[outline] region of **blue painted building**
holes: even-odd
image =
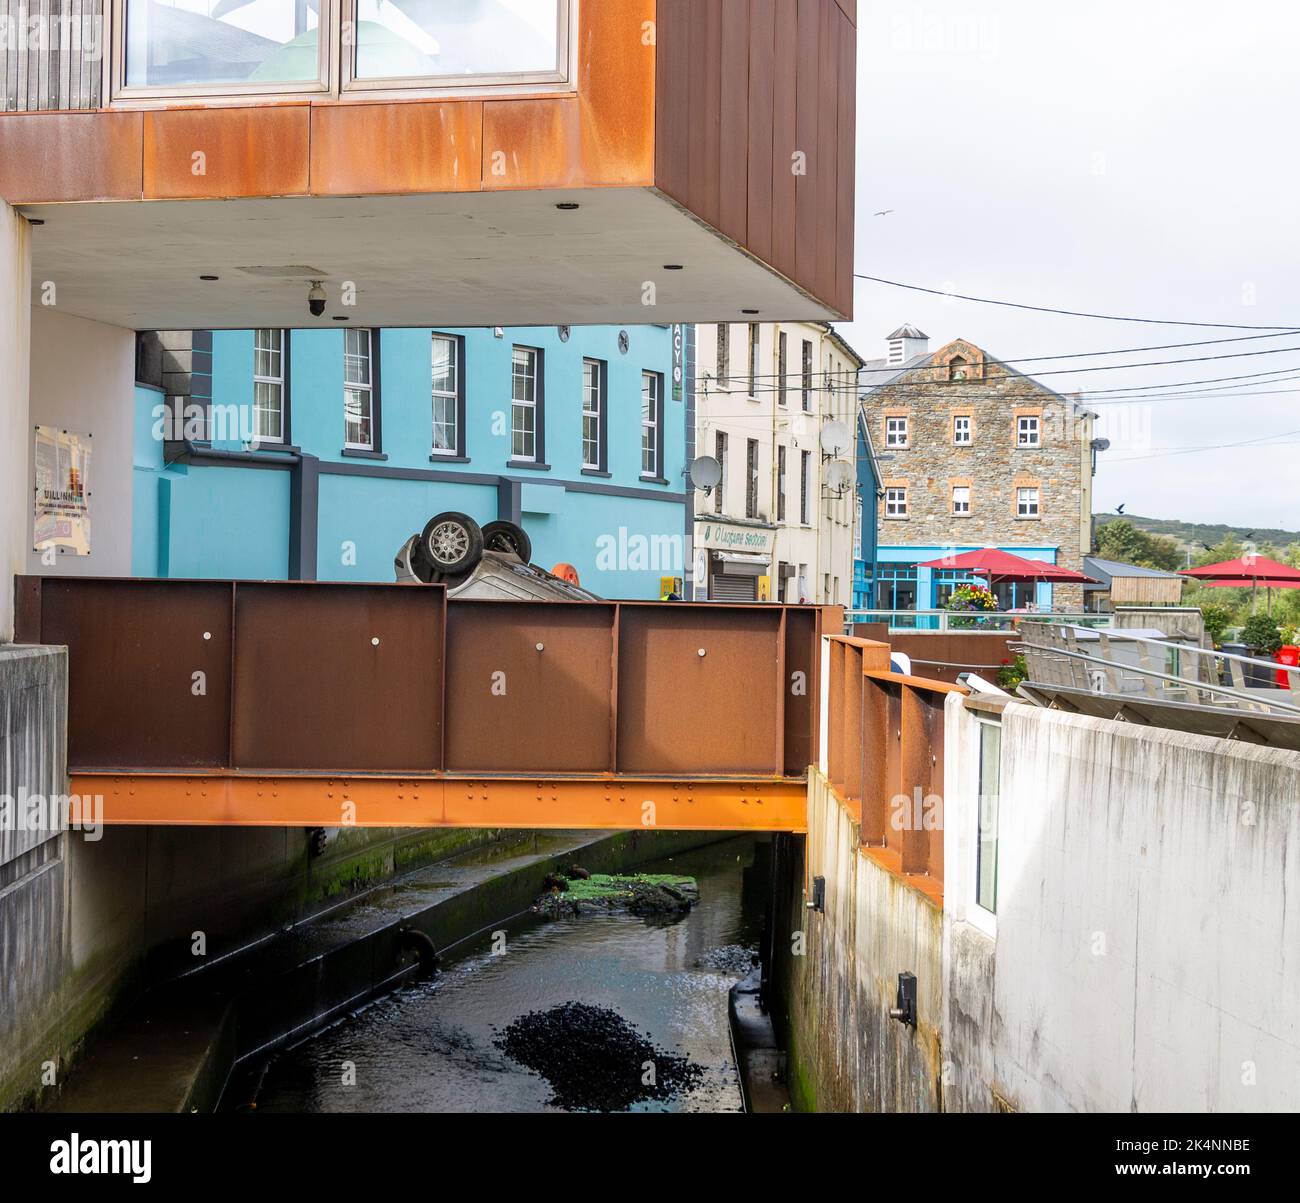
[[[165,404],[162,389],[137,384],[134,447],[133,573],[163,577],[391,581],[397,549],[436,513],[462,510],[482,524],[500,518],[522,524],[532,539],[535,564],[572,564],[585,587],[610,598],[658,598],[662,576],[683,576],[689,525],[685,473],[688,392],[673,393],[673,328],[649,325],[624,329],[605,327],[477,329],[332,329],[194,332],[189,396]]]
[[[874,578],[878,540],[878,509],[882,488],[882,479],[867,421],[861,408],[857,406],[857,423],[855,460],[857,473],[856,486],[858,510],[855,523],[853,591],[852,596],[852,610],[862,610],[875,608]]]

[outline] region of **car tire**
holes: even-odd
[[[421,541],[422,547],[430,562],[434,573],[441,576],[449,576],[472,571],[480,562],[484,548],[483,531],[474,519],[461,512],[445,512],[432,518],[422,532]]]
[[[530,564],[532,559],[532,547],[530,538],[521,526],[511,522],[499,520],[488,523],[483,529],[484,549],[493,551],[512,553],[525,565]]]

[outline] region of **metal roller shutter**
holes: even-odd
[[[757,600],[757,576],[736,576],[720,573],[714,573],[712,580],[709,600],[725,602],[753,602]]]

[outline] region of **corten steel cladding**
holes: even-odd
[[[449,772],[613,772],[612,725],[616,606],[597,604],[479,602],[464,600],[448,606],[446,698],[446,766]]]
[[[780,607],[685,605],[651,606],[623,605],[620,613],[618,683],[618,768],[619,772],[778,774],[784,772],[782,611]]]
[[[232,584],[220,583],[25,578],[18,583],[24,620],[18,634],[24,640],[66,645],[69,650],[68,767],[224,767],[228,762],[230,699]]]
[[[234,699],[232,733],[234,767],[242,769],[337,771],[431,772],[441,768],[443,648],[445,592],[442,588],[362,585],[239,584],[236,591]]]
[[[817,681],[819,649],[817,612],[810,609],[786,609],[785,615],[784,716],[784,774],[803,777],[815,759],[817,715]]]

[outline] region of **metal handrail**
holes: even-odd
[[[1191,687],[1206,692],[1223,694],[1245,703],[1251,708],[1269,710],[1277,709],[1300,715],[1300,706],[1286,702],[1267,700],[1258,696],[1249,695],[1232,688],[1206,682],[1194,681],[1134,665],[1123,665],[1125,669],[1144,676],[1169,682],[1185,689]],[[1049,648],[1036,647],[1032,649],[1054,656],[1059,656],[1082,660],[1088,663],[1111,669],[1118,667],[1113,661],[1109,661],[1083,653],[1055,647]]]
[[[1270,671],[1300,671],[1292,667],[1275,661],[1229,653],[1214,649],[1208,649],[1192,643],[1185,643],[1173,638],[1160,640],[1142,636],[1136,636],[1117,629],[1105,630],[1105,636],[1108,640],[1149,644],[1166,650],[1173,649],[1198,655],[1227,660],[1233,660],[1248,665],[1265,668]],[[1053,623],[1044,625],[1061,625]]]

